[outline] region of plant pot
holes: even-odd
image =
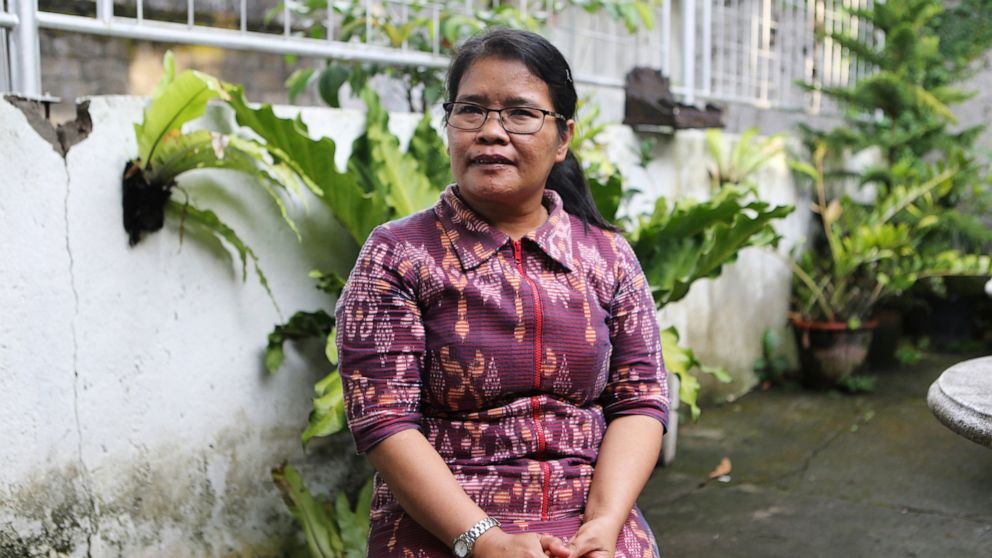
[[[809,387],[820,388],[834,387],[844,379],[860,369],[866,360],[873,333],[879,323],[875,321],[867,322],[857,329],[850,329],[846,323],[834,322],[809,322],[793,318],[791,322],[796,336],[802,372],[803,383]]]
[[[874,320],[879,323],[873,332],[867,360],[873,369],[882,368],[889,368],[897,365],[896,351],[903,334],[903,312],[896,308],[885,308],[877,310],[874,314]]]

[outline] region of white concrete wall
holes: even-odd
[[[301,465],[309,481],[326,489],[364,472],[346,437],[320,444],[306,461],[297,438],[309,411],[312,384],[327,371],[318,345],[288,351],[285,368],[273,377],[264,372],[261,358],[267,333],[281,319],[253,275],[242,283],[238,265],[216,244],[189,235],[181,245],[175,222],[130,249],[122,226],[120,180],[125,162],[136,153],[132,123],[140,119],[143,99],[128,97],[91,98],[92,133],[63,158],[30,127],[21,112],[0,98],[0,523],[0,556],[275,556],[298,535],[269,478],[269,469],[285,460]],[[270,201],[239,174],[200,170],[180,184],[200,206],[212,208],[257,250],[284,318],[298,310],[331,309],[334,302],[312,288],[306,272],[314,267],[345,273],[357,249],[313,201],[308,212],[293,208],[305,235],[327,239],[304,252],[271,210]],[[752,386],[751,364],[760,352],[758,340],[764,327],[782,327],[787,305],[788,272],[774,256],[749,250],[720,279],[695,285],[687,299],[662,312],[662,323],[674,323],[705,362],[727,366],[736,376],[733,394]],[[686,133],[657,146],[657,160],[642,170],[630,154],[636,139],[628,128],[616,127],[608,132],[616,160],[635,185],[653,194],[689,195],[704,192],[706,181],[702,134]],[[342,166],[363,119],[360,112],[310,108],[301,112],[315,134],[330,136],[338,142],[337,165]],[[762,191],[774,201],[796,203],[785,166],[777,164],[762,181]],[[416,115],[393,115],[393,128],[405,141],[417,120]],[[798,238],[801,223],[789,220],[782,229],[791,238]]]

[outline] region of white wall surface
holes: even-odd
[[[281,309],[281,318],[252,273],[242,283],[239,264],[217,244],[188,234],[182,245],[174,221],[130,249],[122,226],[120,181],[125,162],[137,152],[131,123],[140,120],[143,98],[97,97],[89,100],[94,131],[63,158],[29,126],[22,112],[0,98],[0,520],[0,556],[275,556],[297,535],[269,477],[270,468],[285,460],[300,465],[312,486],[337,487],[347,475],[365,474],[346,437],[322,444],[305,460],[297,437],[308,417],[312,384],[327,372],[320,346],[287,347],[287,364],[273,377],[264,372],[261,358],[268,331],[297,310],[332,309],[333,301],[313,288],[305,273],[313,267],[345,273],[358,248],[319,209],[319,203],[293,208],[304,235],[328,239],[304,254],[259,189],[238,173],[210,171],[192,173],[179,184],[199,206],[213,209],[255,249]],[[725,365],[736,377],[729,393],[739,393],[755,383],[751,365],[760,353],[760,336],[765,327],[784,328],[789,271],[775,256],[750,249],[718,279],[701,281],[686,299],[661,313],[662,325],[675,324],[705,363]],[[629,129],[617,126],[608,132],[615,159],[634,185],[654,195],[704,195],[707,183],[702,134],[686,132],[657,146],[655,160],[645,169],[637,166],[633,148],[637,140]],[[308,108],[301,113],[315,135],[328,135],[338,143],[337,164],[342,167],[364,117],[357,111]],[[774,202],[797,203],[789,174],[780,160],[761,178],[761,191]],[[406,142],[418,116],[394,114],[391,127]],[[799,237],[804,223],[794,217],[780,225],[790,242]]]

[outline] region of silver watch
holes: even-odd
[[[491,528],[500,526],[500,522],[496,519],[492,517],[487,517],[481,520],[468,530],[457,537],[452,544],[454,556],[458,558],[466,558],[471,555],[475,542],[480,536]]]

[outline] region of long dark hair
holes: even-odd
[[[490,57],[518,61],[524,64],[532,74],[544,81],[548,86],[554,110],[569,119],[574,119],[577,97],[569,65],[559,50],[543,37],[533,32],[509,29],[495,29],[469,39],[458,51],[449,67],[447,79],[448,102],[455,101],[462,76],[475,61]],[[565,160],[553,166],[545,185],[559,194],[563,201],[564,209],[584,222],[606,230],[616,231],[620,229],[606,221],[595,204],[578,160],[569,148]],[[563,140],[567,132],[566,121],[556,119],[560,136]]]

